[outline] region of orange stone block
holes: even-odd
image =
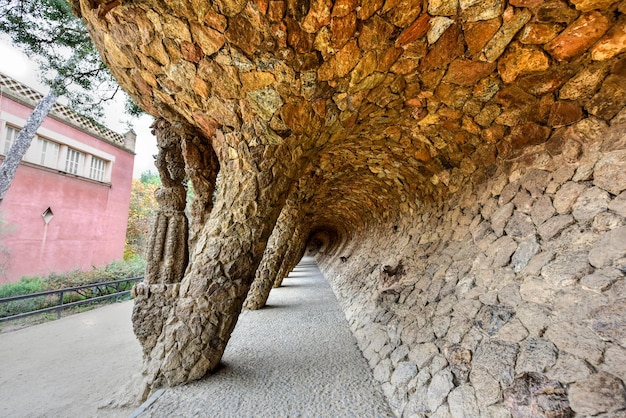
[[[544,44],[555,38],[563,28],[563,26],[559,24],[535,23],[528,23],[523,29],[519,38],[520,42],[524,44]]]
[[[518,149],[522,147],[540,144],[546,141],[549,137],[551,131],[548,127],[536,124],[532,122],[527,122],[513,128],[509,138],[510,143],[514,149]]]
[[[474,57],[478,56],[481,52],[483,48],[492,37],[493,37],[500,27],[501,23],[500,18],[495,18],[490,20],[464,24],[464,30],[465,40],[470,54]]]
[[[269,1],[267,0],[254,0],[254,2],[257,6],[261,14],[265,15],[267,12],[268,7],[269,5]]]
[[[534,8],[540,5],[545,1],[543,0],[510,0],[509,2],[511,6],[530,8]]]
[[[342,77],[349,73],[355,66],[361,58],[361,53],[359,49],[355,40],[352,40],[345,45],[335,56],[335,72],[338,76]]]
[[[448,28],[436,43],[432,47],[422,62],[420,66],[422,70],[427,70],[435,68],[439,68],[450,63],[455,58],[463,54],[464,48],[463,37],[459,25],[453,24]]]
[[[359,0],[337,0],[334,4],[332,11],[332,17],[340,17],[345,16],[354,10],[359,6],[360,2]]]
[[[226,30],[227,25],[227,21],[225,17],[213,11],[209,11],[204,18],[204,22],[214,29],[222,33]]]
[[[479,61],[471,61],[463,59],[457,59],[452,62],[449,67],[446,75],[444,81],[454,84],[469,86],[473,86],[476,82],[490,74],[495,69],[496,65],[495,63],[491,63]]]
[[[622,17],[622,19],[608,32],[606,36],[593,46],[591,52],[592,60],[601,61],[609,59],[625,51],[626,51],[626,18]]]
[[[426,162],[431,161],[432,157],[427,149],[423,148],[419,149],[415,152],[414,157],[419,161]]]
[[[198,63],[204,55],[202,49],[197,45],[190,42],[185,41],[181,41],[181,53],[184,59],[191,62]]]
[[[611,26],[610,20],[600,12],[592,11],[581,16],[577,19],[560,34],[545,46],[545,50],[556,59],[560,61],[568,60],[582,54],[605,34]]]
[[[342,17],[336,17],[331,20],[331,45],[335,48],[340,48],[351,38],[352,38],[356,30],[356,13],[352,13]]]
[[[284,16],[286,8],[284,1],[270,1],[269,4],[267,15],[270,21],[275,22],[281,21]]]
[[[498,71],[502,79],[506,83],[512,83],[520,75],[527,74],[548,69],[549,65],[549,61],[548,57],[543,51],[530,48],[513,48],[501,58],[498,63]]]
[[[407,28],[403,31],[397,39],[395,44],[397,48],[408,44],[423,36],[425,36],[429,29],[430,25],[429,26],[430,17],[428,14],[424,14],[417,19]]]
[[[574,123],[582,119],[583,115],[582,107],[572,102],[562,102],[560,101],[553,104],[551,107],[550,113],[548,121],[549,125],[553,127],[558,127]]]

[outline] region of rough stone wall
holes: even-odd
[[[611,414],[623,407],[623,339],[623,246],[624,134],[619,125],[626,123],[626,1],[622,0],[271,0],[132,0],[73,0],[103,57],[125,90],[147,111],[172,123],[184,123],[197,139],[184,141],[180,149],[191,181],[203,186],[202,198],[192,205],[190,261],[179,287],[176,282],[160,334],[143,362],[150,390],[203,377],[217,366],[254,278],[268,279],[256,289],[268,290],[275,272],[274,285],[293,267],[308,242],[319,249],[319,259],[340,296],[368,358],[398,413],[467,416],[508,414],[557,416]],[[288,245],[269,237],[283,228],[285,203],[301,218]],[[272,247],[285,252],[282,262],[272,261]],[[220,172],[216,193],[212,184],[218,167]]]
[[[361,348],[394,411],[400,416],[462,417],[597,416],[626,416],[626,207],[626,126],[610,127],[598,119],[587,119],[567,129],[555,142],[550,154],[543,145],[516,160],[505,162],[499,168],[478,173],[457,193],[437,202],[423,205],[414,217],[401,216],[393,222],[373,227],[352,241],[332,257],[318,256],[323,272],[332,283]],[[574,142],[578,153],[570,153]]]

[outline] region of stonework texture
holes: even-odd
[[[352,240],[336,257],[318,256],[322,269],[337,293],[362,350],[397,416],[546,416],[622,416],[625,410],[624,365],[626,319],[626,266],[626,218],[622,215],[626,184],[617,180],[623,169],[614,157],[613,147],[624,140],[626,131],[600,123],[595,141],[590,129],[589,119],[572,126],[568,135],[581,135],[591,141],[582,145],[579,160],[572,164],[565,163],[562,155],[545,157],[538,166],[535,155],[545,152],[540,145],[527,158],[518,159],[488,175],[466,183],[461,191],[423,206],[419,216],[403,216],[362,232],[361,239]],[[616,195],[598,186],[596,172],[609,160],[615,162],[612,185],[620,184]],[[402,268],[393,278],[384,271],[401,264]]]
[[[159,118],[155,130],[164,129],[163,140],[177,137],[181,146],[160,145],[165,169],[160,175],[177,181],[164,185],[162,207],[155,229],[147,283],[138,289],[135,328],[144,348],[143,398],[158,386],[178,384],[203,377],[217,366],[242,308],[261,309],[272,286],[278,286],[306,250],[314,254],[339,299],[362,350],[398,417],[625,416],[626,294],[626,2],[615,0],[428,0],[203,0],[73,0],[74,10],[85,20],[97,47],[124,89],[148,112]],[[177,202],[179,172],[201,192],[191,207],[189,227]]]

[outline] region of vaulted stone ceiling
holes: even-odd
[[[615,58],[624,50],[625,23],[616,1],[471,1],[329,1],[224,1],[189,1],[84,2],[82,12],[92,26],[94,39],[122,85],[141,106],[155,116],[177,117],[199,128],[207,138],[214,138],[216,131],[236,133],[226,143],[233,149],[240,140],[249,145],[287,143],[309,155],[313,207],[330,208],[341,218],[342,207],[356,205],[351,212],[363,218],[378,216],[390,206],[406,211],[417,201],[448,190],[456,190],[477,167],[493,164],[496,158],[512,158],[520,148],[546,142],[552,130],[592,114],[610,120],[624,102],[623,64]],[[615,65],[614,74],[597,94],[596,86]]]
[[[371,295],[377,303],[386,301],[383,290],[397,282],[406,268],[426,277],[433,267],[422,260],[449,263],[450,240],[501,236],[513,210],[510,201],[519,188],[521,173],[505,179],[506,167],[516,165],[542,168],[532,174],[524,199],[537,202],[549,181],[565,183],[580,164],[582,170],[576,181],[588,181],[599,152],[589,144],[602,140],[604,129],[624,122],[623,110],[626,103],[626,2],[614,0],[428,0],[250,0],[74,0],[75,11],[86,20],[95,43],[120,83],[140,106],[159,119],[156,129],[161,150],[160,173],[167,180],[161,193],[162,211],[152,239],[153,251],[145,283],[136,288],[135,330],[144,347],[147,389],[196,379],[216,367],[256,273],[256,283],[246,304],[250,308],[262,307],[272,284],[278,283],[308,245],[324,249],[339,277],[349,277],[345,298],[366,305]],[[505,267],[522,238],[514,228],[505,242],[477,258]],[[198,194],[192,212],[188,250],[180,168],[183,164]],[[405,265],[385,266],[376,280],[367,281],[385,257],[394,258],[395,252],[406,255]],[[450,208],[462,195],[482,190],[475,200],[488,207]],[[398,238],[369,239],[362,231],[380,234],[387,222]],[[606,173],[598,173],[602,188],[617,196],[624,187],[607,186]],[[520,198],[518,218],[528,219],[531,204]],[[369,250],[349,260],[341,250],[356,247]],[[613,135],[607,152],[624,147],[622,136]],[[351,275],[337,267],[338,260],[356,271]],[[612,159],[610,173],[619,173],[621,166]],[[561,231],[540,235],[547,243]],[[511,268],[501,275],[507,280],[514,274]],[[490,199],[506,192],[509,198]],[[560,217],[558,225],[572,225]]]

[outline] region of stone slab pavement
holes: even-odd
[[[197,382],[161,391],[152,404],[134,408],[101,407],[114,399],[116,392],[141,368],[141,349],[132,332],[131,320],[132,302],[124,302],[23,329],[0,334],[0,417],[168,417],[393,417],[383,395],[357,345],[335,297],[312,258],[304,258],[279,289],[272,289],[267,307],[258,311],[243,312],[224,355],[221,368],[213,374]]]
[[[179,387],[167,389],[147,408],[137,410],[135,416],[143,418],[155,417],[394,417],[387,405],[379,385],[374,381],[371,370],[359,349],[335,297],[312,257],[305,257],[278,289],[272,290],[266,307],[258,311],[243,311],[223,356],[221,368],[207,378]]]

